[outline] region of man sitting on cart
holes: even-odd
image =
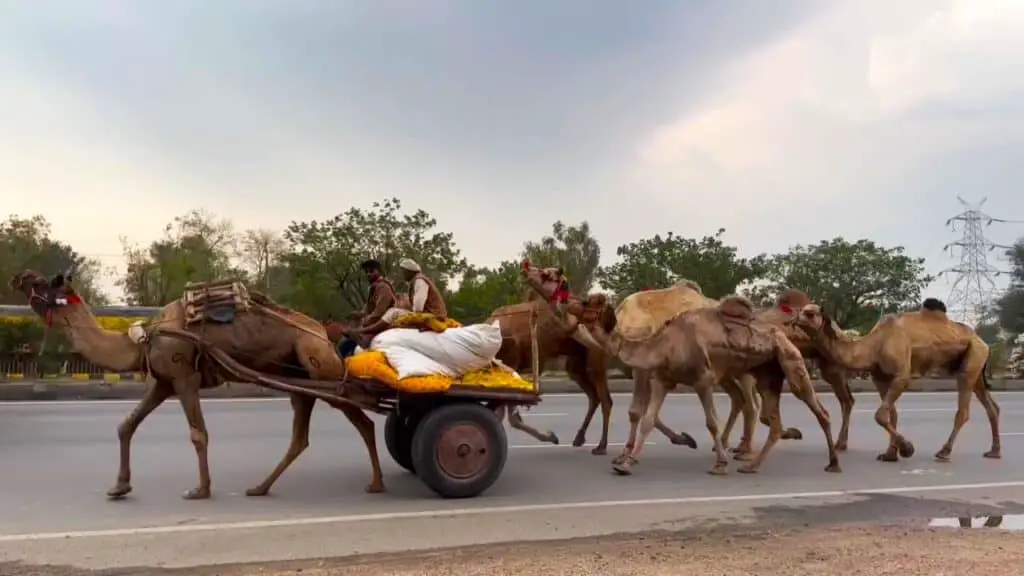
[[[441,293],[432,282],[422,271],[418,263],[411,259],[405,257],[399,264],[404,278],[409,284],[409,296],[412,306],[412,313],[418,313],[423,312],[431,314],[443,322],[447,317],[446,305]]]
[[[357,346],[368,348],[370,340],[377,334],[388,328],[389,324],[384,318],[385,313],[392,309],[397,307],[397,300],[394,288],[390,281],[382,274],[380,262],[371,258],[361,264],[361,269],[365,275],[370,285],[369,295],[365,306],[359,328],[346,331],[345,336],[339,343],[339,352],[342,357],[347,357],[354,353]]]

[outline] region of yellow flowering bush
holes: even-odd
[[[353,355],[347,359],[348,374],[356,378],[379,381],[389,385],[400,391],[410,393],[439,393],[448,391],[453,385],[457,386],[476,387],[500,390],[533,391],[533,383],[518,377],[514,374],[496,367],[492,367],[467,373],[459,380],[441,375],[415,376],[399,379],[396,371],[388,362],[383,352],[372,350]]]
[[[448,318],[443,321],[432,314],[424,312],[416,313],[415,312],[401,316],[395,320],[393,327],[398,328],[415,328],[421,330],[428,330],[439,333],[444,331],[449,328],[454,328],[461,327],[461,324],[454,319]]]

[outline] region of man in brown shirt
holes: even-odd
[[[363,310],[363,316],[358,329],[346,331],[346,337],[363,348],[368,348],[370,340],[377,334],[388,328],[389,324],[382,319],[386,311],[396,306],[397,302],[396,293],[390,281],[382,275],[380,262],[371,259],[361,263],[361,269],[370,284],[369,296]],[[350,346],[344,346],[346,352],[355,348]]]
[[[427,312],[442,320],[447,319],[447,311],[443,297],[432,281],[423,273],[419,265],[414,260],[405,258],[399,264],[405,280],[410,284],[409,296],[412,306],[412,312]]]

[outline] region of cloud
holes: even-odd
[[[796,241],[808,242],[837,233],[852,237],[875,236],[883,242],[905,244],[915,254],[928,257],[933,271],[953,263],[940,259],[940,247],[955,238],[941,224],[958,210],[956,194],[972,199],[989,196],[988,206],[1024,215],[1024,203],[1016,189],[1020,169],[1009,154],[996,152],[1010,145],[1019,154],[1024,110],[1018,103],[1024,81],[1007,73],[1024,51],[1024,5],[994,0],[882,3],[851,0],[837,3],[787,34],[723,68],[701,104],[688,106],[640,139],[634,151],[635,171],[629,181],[659,205],[659,212],[675,209],[683,223],[704,229],[721,223],[745,250],[779,250]],[[975,186],[958,188],[973,179]]]
[[[15,113],[0,116],[0,159],[8,211],[47,214],[60,236],[89,253],[117,254],[119,233],[139,242],[150,242],[173,216],[199,206],[232,218],[241,227],[282,227],[292,220],[321,219],[390,195],[433,213],[475,263],[488,264],[513,256],[523,242],[547,232],[553,220],[590,221],[610,261],[617,245],[665,230],[698,236],[724,226],[744,253],[776,250],[838,234],[906,245],[937,269],[953,262],[942,259],[941,246],[954,238],[942,225],[958,208],[954,197],[989,197],[988,208],[1024,215],[1015,184],[1024,174],[1019,160],[1024,132],[1020,79],[1010,72],[1023,52],[1024,13],[1015,3],[977,0],[879,2],[786,0],[763,4],[649,2],[641,9],[609,0],[519,3],[294,0],[148,1],[82,0],[56,12],[28,3],[0,2],[0,106]]]

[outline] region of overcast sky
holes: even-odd
[[[433,213],[475,264],[492,264],[515,255],[523,242],[546,233],[555,219],[590,222],[610,262],[617,245],[666,230],[697,237],[721,227],[745,255],[839,235],[904,245],[936,271],[955,263],[941,248],[956,237],[944,222],[961,209],[955,198],[982,199],[992,215],[1024,220],[1024,74],[1024,2],[1017,0],[773,0],[769,2],[706,0],[174,0],[0,0],[0,171],[3,213],[45,214],[58,237],[111,265],[119,263],[119,234],[141,244],[155,239],[170,218],[198,206],[232,218],[239,227],[283,228],[292,220],[322,219],[390,195]],[[1007,244],[1024,232],[1023,226],[992,225],[991,238]],[[949,287],[939,283],[932,291],[942,298]]]

